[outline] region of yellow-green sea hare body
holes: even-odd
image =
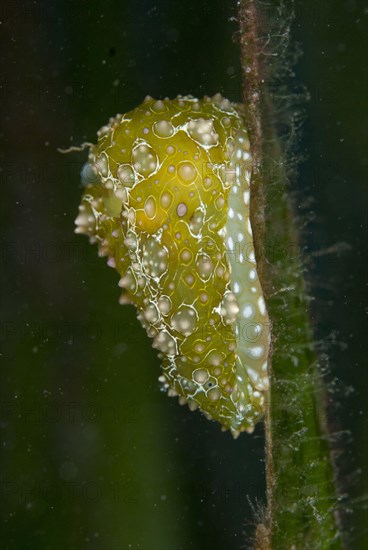
[[[88,234],[91,243],[97,243],[100,256],[108,256],[108,263],[120,273],[121,303],[132,303],[137,307],[138,317],[159,352],[163,370],[159,380],[170,395],[178,395],[181,403],[187,402],[191,410],[198,408],[209,418],[217,420],[236,437],[242,431],[252,432],[263,411],[264,395],[268,388],[267,361],[269,346],[269,322],[257,273],[249,211],[250,205],[251,158],[249,140],[241,105],[232,103],[218,95],[200,100],[190,96],[159,100],[147,97],[141,105],[125,115],[119,114],[98,132],[98,143],[90,149],[89,160],[81,172],[85,189],[76,223],[76,232]]]

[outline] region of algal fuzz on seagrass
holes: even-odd
[[[98,143],[90,148],[89,158],[81,173],[85,188],[76,223],[76,232],[87,234],[91,243],[98,244],[99,256],[108,256],[108,264],[120,273],[121,302],[136,305],[138,318],[159,351],[163,372],[158,379],[171,396],[178,395],[181,403],[187,402],[191,410],[198,408],[208,417],[218,421],[236,437],[242,431],[252,432],[256,423],[263,416],[264,392],[268,390],[267,361],[270,337],[268,317],[257,272],[250,219],[250,188],[252,162],[248,135],[242,106],[217,95],[199,100],[191,96],[157,100],[148,96],[141,105],[125,115],[119,114],[98,132]]]

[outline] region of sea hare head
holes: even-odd
[[[249,142],[241,107],[217,95],[212,98],[196,99],[190,96],[159,100],[147,97],[141,105],[125,115],[119,114],[98,132],[98,143],[90,149],[88,161],[81,172],[85,188],[76,223],[76,232],[88,234],[91,243],[97,243],[100,256],[108,256],[108,264],[120,272],[121,303],[133,303],[137,308],[138,318],[152,339],[162,361],[163,373],[159,379],[170,395],[177,395],[193,410],[199,407],[206,416],[217,420],[235,436],[241,431],[251,431],[262,415],[264,394],[268,387],[267,360],[269,342],[268,319],[257,274],[249,214],[249,191],[251,164]]]

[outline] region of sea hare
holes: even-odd
[[[97,244],[100,256],[107,256],[107,263],[119,272],[122,291],[120,302],[135,304],[140,321],[159,353],[163,370],[159,379],[163,389],[193,410],[198,408],[209,418],[217,420],[236,437],[242,431],[252,432],[257,421],[262,417],[265,393],[268,388],[267,361],[270,340],[269,321],[257,272],[250,217],[252,165],[249,138],[242,106],[217,95],[199,100],[191,96],[179,96],[175,99],[156,100],[148,96],[141,105],[124,115],[118,114],[98,131],[98,143],[90,148],[88,160],[82,171],[82,181],[85,187],[76,223],[76,232],[88,235],[90,242]]]

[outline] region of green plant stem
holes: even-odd
[[[291,202],[288,195],[287,174],[282,144],[278,138],[273,122],[276,116],[269,100],[272,76],[267,70],[268,61],[265,51],[269,37],[265,31],[264,4],[253,0],[242,0],[239,9],[241,56],[244,79],[244,94],[254,162],[253,170],[254,174],[251,192],[251,213],[258,267],[272,326],[272,345],[270,361],[270,374],[271,386],[265,411],[267,507],[265,521],[257,527],[255,547],[260,550],[271,549],[275,550],[340,549],[342,545],[339,529],[337,500],[333,466],[329,444],[322,381],[313,344],[313,336],[308,315],[308,300],[303,274],[303,264],[298,249],[298,238]]]

